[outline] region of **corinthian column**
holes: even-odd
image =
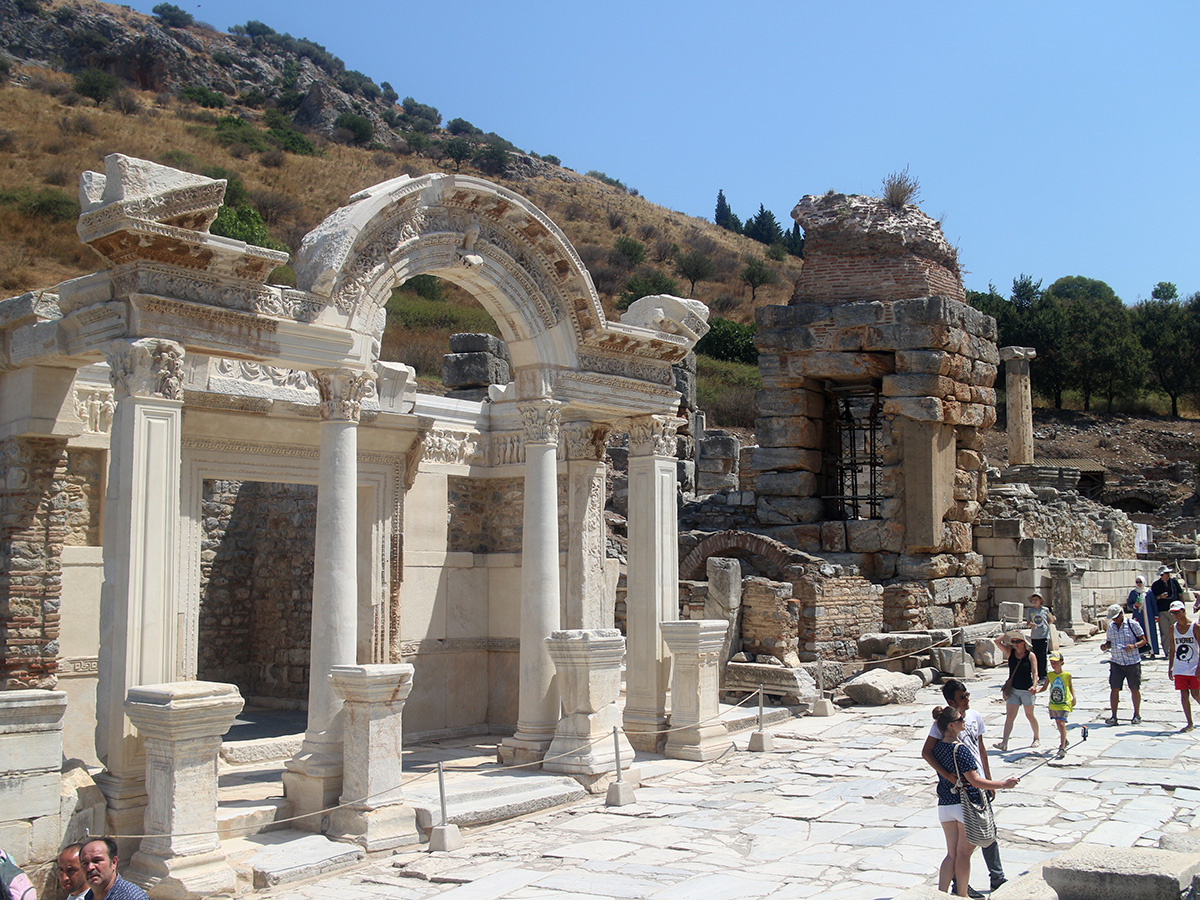
[[[666,416],[646,416],[634,420],[630,430],[628,475],[627,652],[625,731],[634,748],[656,753],[667,721],[669,706],[670,656],[661,633],[660,622],[678,620],[677,472],[675,454],[675,432],[683,420]]]
[[[606,590],[605,569],[605,531],[603,515],[605,503],[605,446],[611,426],[602,423],[572,422],[563,427],[567,464],[568,494],[568,540],[567,575],[562,625],[568,629],[600,629],[613,627],[613,609]]]
[[[179,520],[183,346],[170,341],[145,339],[113,341],[106,349],[115,400],[104,516],[104,582],[101,593],[96,750],[106,769],[96,780],[107,800],[107,828],[111,833],[140,834],[146,803],[144,745],[125,715],[124,702],[128,690],[138,685],[170,682],[177,679],[177,558],[180,551]]]
[[[363,397],[374,373],[351,370],[328,370],[314,372],[320,394],[322,415],[315,542],[307,729],[300,751],[289,761],[283,778],[287,795],[299,816],[336,805],[342,790],[343,756],[342,703],[328,680],[332,666],[356,664],[357,582],[357,429]],[[301,826],[315,830],[321,826],[319,817],[299,821]]]
[[[559,629],[560,613],[558,512],[557,505],[557,454],[560,404],[547,399],[517,404],[525,426],[526,470],[524,488],[522,558],[522,593],[519,666],[520,674],[517,732],[502,742],[499,752],[501,761],[522,763],[542,760],[554,736],[560,714],[560,699],[554,679],[555,670],[544,641]]]
[[[999,349],[1000,359],[1005,362],[1006,376],[1006,397],[1008,456],[1008,466],[1033,464],[1034,452],[1030,368],[1030,360],[1036,358],[1036,349],[1012,346]]]

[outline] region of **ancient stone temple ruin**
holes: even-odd
[[[103,172],[83,175],[79,235],[106,263],[98,273],[0,302],[2,406],[0,442],[5,686],[6,734],[38,721],[50,748],[22,778],[47,790],[54,801],[3,811],[21,835],[5,844],[20,860],[47,860],[82,831],[79,815],[59,821],[59,753],[102,767],[103,819],[84,823],[94,832],[187,831],[169,815],[168,793],[215,791],[202,761],[243,703],[307,709],[307,730],[283,777],[293,813],[302,815],[335,805],[344,791],[380,783],[379,753],[344,755],[344,739],[399,742],[399,710],[407,737],[496,732],[505,760],[540,760],[560,730],[560,700],[546,638],[562,629],[611,629],[616,572],[605,556],[604,447],[613,430],[629,434],[628,644],[624,732],[661,731],[669,716],[667,651],[658,623],[677,619],[674,451],[679,401],[672,370],[707,329],[704,305],[671,297],[645,297],[614,322],[607,319],[581,260],[556,226],[518,194],[466,176],[399,177],[359,193],[306,237],[296,261],[298,289],[266,283],[286,255],[208,233],[226,184],[114,154]],[[412,369],[378,359],[384,304],[395,286],[418,274],[433,274],[465,288],[492,314],[505,338],[513,377],[481,400],[417,395]],[[146,883],[224,884],[212,847],[181,849],[164,837],[133,860]],[[362,807],[344,830],[371,848],[418,836],[395,790],[378,801],[393,811]],[[150,771],[195,772],[197,781],[146,781]]]

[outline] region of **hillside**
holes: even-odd
[[[248,203],[266,221],[271,237],[294,252],[305,233],[357,190],[397,175],[457,170],[488,177],[527,197],[558,223],[581,254],[610,313],[632,274],[657,272],[676,280],[675,292],[707,302],[718,315],[740,322],[753,321],[753,306],[787,302],[801,262],[796,257],[765,261],[777,280],[752,293],[738,277],[748,260],[764,258],[765,245],[628,193],[615,179],[588,177],[516,148],[497,135],[485,135],[459,118],[440,127],[441,113],[391,89],[350,70],[314,42],[277,34],[261,23],[247,23],[250,33],[224,34],[200,23],[177,28],[122,7],[85,0],[0,0],[0,247],[0,288],[6,295],[83,274],[98,263],[74,237],[74,223],[62,195],[73,199],[80,171],[99,168],[104,154],[118,151],[235,182],[226,203]],[[696,250],[713,262],[716,271],[692,289],[674,260]],[[116,88],[100,102],[80,94],[80,78],[97,72],[117,78]]]

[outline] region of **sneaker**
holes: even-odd
[[[1065,758],[1066,754],[1066,747],[1060,747],[1056,754],[1056,759],[1060,760]]]
[[[968,885],[967,896],[970,898],[975,898],[975,900],[982,900],[987,897],[987,895],[976,890]]]
[[[1184,726],[1184,727],[1180,729],[1180,733],[1188,733],[1193,731],[1194,729],[1193,725],[1189,724]]]
[[[994,891],[998,889],[1001,886],[1006,883],[1007,879],[1002,877],[997,880],[993,881],[991,885],[991,890]]]
[[[1137,725],[1142,723],[1142,719],[1141,719],[1140,715],[1134,715],[1131,720],[1130,725]]]
[[[1104,721],[1104,725],[1114,726],[1118,724],[1117,716],[1111,716]]]

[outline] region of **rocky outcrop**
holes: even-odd
[[[1042,538],[1047,541],[1050,556],[1064,558],[1091,557],[1093,544],[1101,542],[1112,544],[1114,558],[1135,558],[1136,529],[1128,516],[1119,510],[1087,499],[1075,492],[1043,489],[1029,494],[994,492],[990,493],[979,520],[980,524],[1006,519],[1021,520],[1023,534]]]

